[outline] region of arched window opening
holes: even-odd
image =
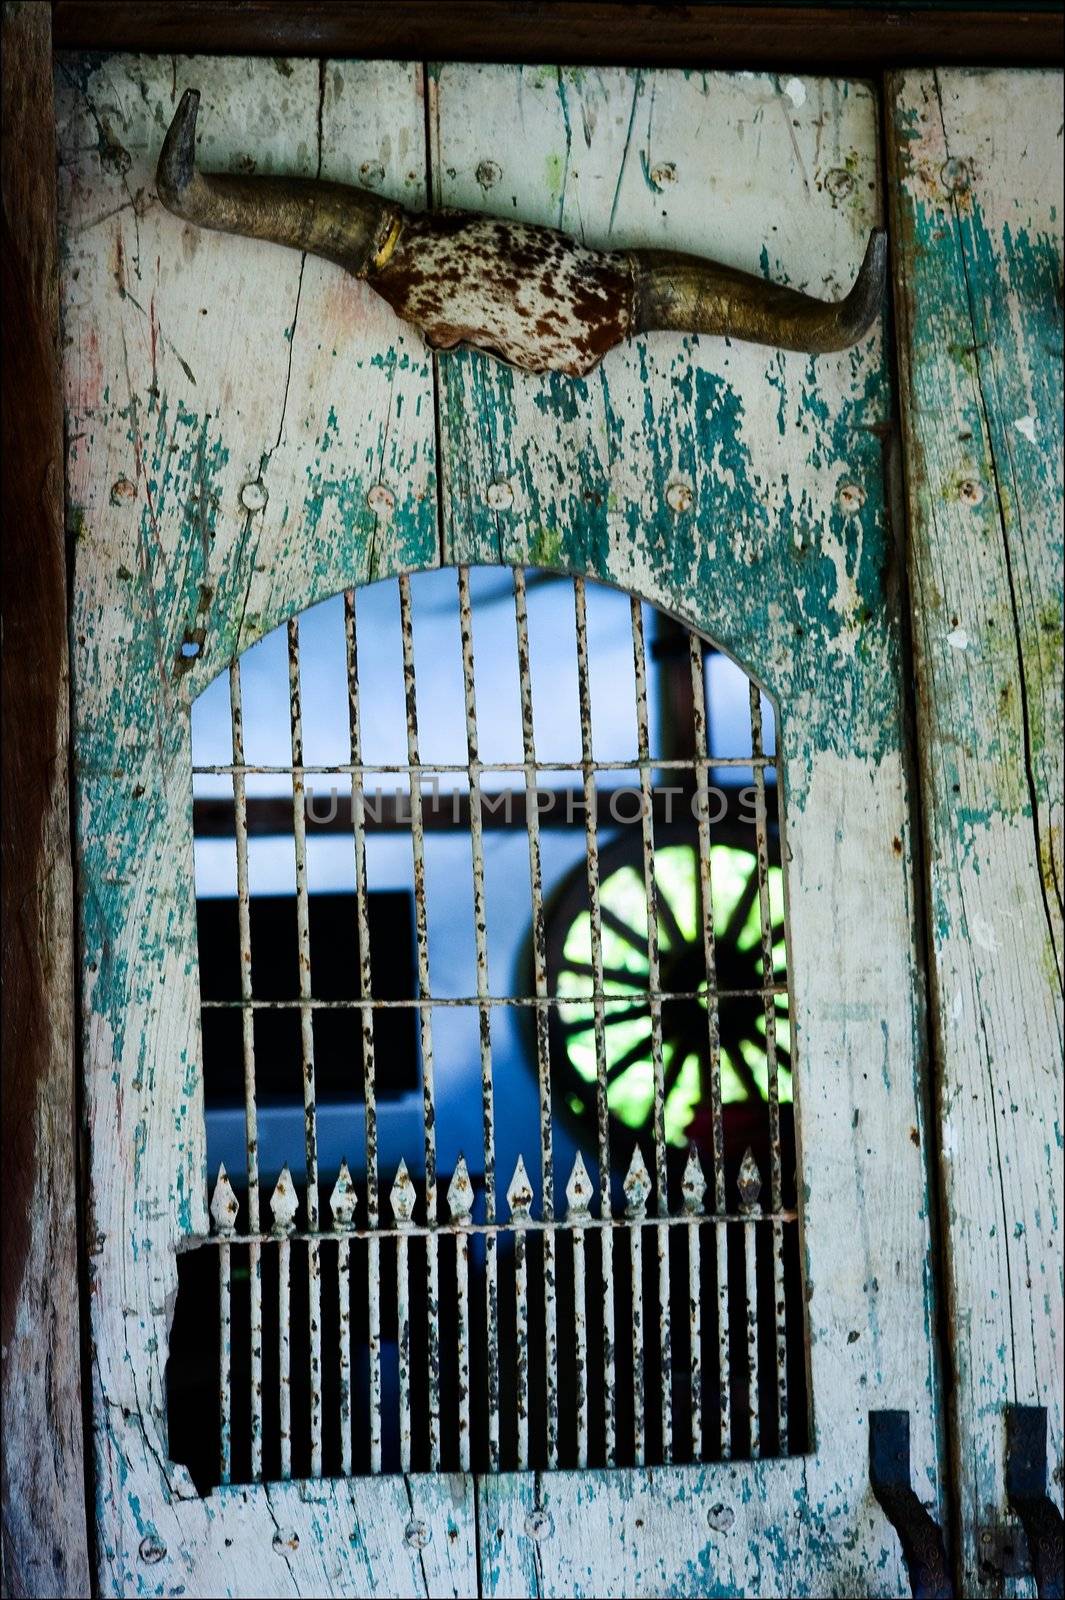
[[[398,578],[335,597],[274,631],[233,663],[193,704],[193,794],[205,1102],[214,1230],[207,1246],[183,1254],[168,1370],[169,1448],[201,1485],[368,1472],[652,1465],[803,1452],[809,1442],[804,1308],[800,1279],[784,892],[774,706],[735,663],[672,618],[607,586],[529,569],[458,568]]]

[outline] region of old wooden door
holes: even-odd
[[[907,1584],[896,1537],[868,1491],[869,1413],[894,1408],[909,1413],[913,1486],[940,1516],[939,1421],[909,795],[903,744],[898,579],[884,464],[892,411],[882,331],[845,354],[814,359],[675,335],[619,348],[586,380],[528,377],[470,352],[432,358],[370,291],[314,259],[181,226],[156,203],[151,174],[178,93],[198,85],[207,164],[351,180],[406,199],[520,215],[605,243],[657,242],[704,251],[833,296],[850,282],[881,206],[875,93],[863,84],[756,76],[293,61],[109,57],[61,60],[59,79],[70,517],[75,549],[74,659],[88,1119],[97,1545],[102,1593],[899,1594]],[[272,1241],[265,1216],[231,1235],[225,1184],[209,1219],[193,856],[191,704],[255,642],[326,597],[443,565],[536,568],[603,581],[681,622],[729,653],[777,707],[805,1307],[787,1333],[801,1343],[809,1387],[810,1436],[765,1459],[753,1439],[726,1460],[708,1420],[701,1457],[607,1466],[593,1443],[587,1468],[471,1471],[440,1457],[437,1471],[323,1475],[312,1418],[310,1470],[295,1480],[254,1470],[203,1494],[168,1449],[167,1368],[179,1265],[210,1235],[219,1264],[226,1345],[230,1251],[268,1249],[281,1286],[290,1196],[282,1183]],[[298,1195],[308,1229],[290,1248],[325,1253],[317,1195]],[[401,1185],[394,1228],[371,1218],[390,1250],[410,1211]],[[745,1189],[710,1209],[745,1226]],[[658,1404],[669,1362],[660,1349],[647,1405]],[[293,797],[304,766],[292,709]],[[344,1358],[312,1341],[312,1361]]]

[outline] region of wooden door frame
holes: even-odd
[[[67,553],[64,527],[62,398],[58,354],[54,120],[50,68],[53,48],[366,56],[762,68],[880,75],[892,67],[919,65],[1060,65],[1065,31],[1061,9],[1040,2],[1021,10],[991,5],[816,6],[699,4],[670,8],[608,0],[497,0],[474,4],[406,0],[292,5],[281,0],[102,3],[98,0],[23,0],[3,5],[4,366],[3,371],[3,631],[6,648],[2,704],[3,870],[3,1344],[3,1588],[12,1595],[88,1594],[91,1532],[86,1514],[82,1400],[83,1348],[78,1311],[79,1242],[87,1236],[78,1201],[74,891],[69,819]]]

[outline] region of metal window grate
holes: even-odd
[[[554,581],[572,594],[581,759],[544,762],[536,749],[527,574],[514,568],[512,597],[520,688],[521,762],[481,762],[470,572],[456,569],[467,761],[421,761],[411,579],[398,578],[407,764],[364,761],[355,591],[343,595],[349,760],[324,766],[304,763],[300,619],[287,623],[290,765],[246,762],[240,661],[228,668],[232,761],[197,764],[195,773],[230,779],[240,946],[240,994],[203,1004],[240,1009],[244,1068],[245,1202],[222,1166],[210,1200],[217,1260],[219,1436],[217,1480],[227,1482],[366,1471],[635,1465],[752,1457],[805,1449],[805,1339],[790,1151],[782,1127],[779,1028],[788,1011],[772,876],[782,874],[775,822],[775,756],[764,749],[761,692],[749,684],[749,748],[730,756],[709,749],[704,641],[672,623],[673,677],[689,700],[690,731],[653,749],[644,604],[630,599],[636,750],[628,760],[595,760],[587,585],[580,579]],[[311,960],[307,777],[328,772],[349,782],[357,930],[358,1000],[316,999]],[[290,781],[299,989],[289,1001],[255,996],[249,883],[249,777],[270,772]],[[376,999],[370,954],[367,837],[381,821],[368,789],[382,773],[402,779],[408,810],[393,806],[389,826],[405,826],[411,841],[417,965],[416,993]],[[531,899],[529,994],[491,991],[484,830],[498,815],[481,785],[486,772],[519,777]],[[451,801],[422,787],[447,772],[460,773],[469,789],[449,817],[469,835],[477,993],[432,995],[426,837]],[[365,1168],[357,1181],[342,1162],[321,1205],[314,1013],[341,1005],[361,1015]],[[721,967],[723,929],[714,910],[715,825],[707,798],[715,774],[749,770],[752,876],[746,893],[757,916],[753,981],[730,987]],[[256,1096],[256,1016],[281,1007],[299,1012],[303,1119],[302,1186],[286,1164],[263,1205]],[[540,779],[569,770],[581,777],[568,825],[583,832],[587,915],[576,980],[564,990],[549,952],[551,885],[545,894]],[[414,1167],[381,1172],[374,1016],[395,1005],[414,1009],[419,1027],[423,1137]],[[475,1177],[461,1157],[438,1175],[436,1080],[450,1065],[434,1048],[434,1015],[455,1007],[476,1013],[483,1141]],[[603,894],[603,789],[599,778],[637,772],[638,846],[633,853],[644,906],[639,972],[616,969],[604,952],[620,921]],[[508,1007],[529,1015],[537,1095],[535,1184],[520,1154],[512,1174],[496,1172],[499,1102],[493,1065],[493,1017]],[[740,1000],[760,1012],[761,1147],[768,1162],[768,1205],[762,1209],[763,1173],[751,1148],[729,1166],[729,1111],[722,1092],[722,1008]],[[662,774],[691,806],[697,973],[679,988],[664,980],[677,922],[662,893]],[[584,1020],[594,1059],[591,1176],[580,1149],[569,1167],[563,1216],[556,1215],[555,1168],[559,1041]],[[685,1063],[669,1045],[678,1007],[704,1027],[701,1121],[706,1137],[678,1158],[666,1111]],[[621,1075],[612,1029],[639,1014],[650,1027],[625,1056],[651,1068],[647,1137],[628,1137],[624,1182],[614,1170],[622,1128],[612,1098]]]

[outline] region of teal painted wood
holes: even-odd
[[[692,599],[713,594],[716,638],[787,704],[812,692],[822,701],[837,748],[863,755],[890,739],[897,650],[886,604],[893,554],[885,520],[879,434],[891,411],[880,337],[838,356],[815,358],[678,335],[654,335],[627,343],[586,379],[532,378],[472,352],[441,358],[445,472],[445,546],[453,559],[525,559],[599,573],[681,611],[705,610]],[[435,197],[440,205],[511,211],[572,230],[594,245],[659,245],[700,252],[728,243],[730,262],[821,293],[838,293],[879,215],[873,96],[866,87],[792,80],[796,101],[771,77],[444,67],[434,71]],[[485,191],[480,179],[494,154],[501,176]],[[506,151],[520,149],[528,159],[506,162]]]
[[[152,185],[158,145],[182,87],[197,83],[213,113],[206,141],[213,161],[357,180],[364,165],[387,192],[418,202],[426,187],[420,70],[398,64],[78,56],[59,60],[57,75],[68,457],[67,514],[73,553],[72,665],[83,986],[98,1583],[102,1594],[469,1593],[476,1586],[471,1483],[445,1480],[264,1487],[200,1499],[185,1470],[167,1459],[164,1376],[178,1249],[208,1231],[191,816],[190,701],[231,657],[285,617],[346,586],[438,560],[432,374],[427,354],[376,298],[329,267],[285,252],[185,229],[159,207]],[[404,1539],[409,1519],[424,1521],[431,1541],[420,1550]]]
[[[536,1492],[553,1496],[555,1536],[531,1549],[510,1496],[528,1501],[529,1486],[480,1482],[486,1594],[636,1593],[899,1594],[907,1588],[895,1538],[867,1494],[867,1413],[879,1405],[911,1412],[916,1485],[923,1498],[939,1504],[939,1418],[924,1130],[924,1049],[904,741],[894,545],[885,510],[881,441],[891,410],[880,334],[848,353],[815,359],[673,335],[652,335],[613,351],[585,381],[520,374],[472,352],[439,357],[445,558],[530,563],[593,575],[654,600],[728,649],[778,700],[786,805],[788,896],[816,1452],[807,1459],[677,1481],[675,1508],[660,1473],[540,1480]],[[429,77],[434,197],[439,204],[507,212],[569,228],[594,245],[668,243],[831,294],[852,276],[879,205],[875,99],[868,87],[741,75],[440,66]],[[708,1514],[719,1501],[730,1525],[708,1542]]]
[[[74,548],[73,664],[83,938],[99,1575],[102,1593],[473,1593],[478,1585],[469,1479],[286,1485],[200,1497],[166,1454],[163,1379],[177,1248],[207,1230],[192,863],[189,702],[232,655],[289,615],[347,585],[438,562],[433,372],[424,350],[368,291],[327,264],[251,242],[184,229],[155,203],[150,180],[159,137],[186,81],[204,90],[207,162],[352,178],[416,200],[425,179],[420,73],[397,64],[114,58],[60,62],[69,518]],[[519,375],[464,354],[439,361],[446,559],[542,562],[632,588],[714,635],[778,697],[782,712],[816,1452],[808,1458],[680,1479],[663,1499],[658,1472],[586,1479],[612,1530],[641,1505],[662,1519],[638,1546],[583,1539],[588,1506],[573,1479],[549,1486],[564,1557],[531,1562],[525,1521],[498,1558],[482,1543],[488,1592],[566,1592],[578,1559],[582,1592],[629,1593],[634,1561],[672,1593],[701,1593],[711,1581],[743,1593],[902,1592],[896,1537],[865,1490],[866,1416],[873,1404],[911,1410],[916,1486],[935,1503],[939,1477],[909,812],[900,725],[899,648],[879,449],[889,403],[879,334],[858,350],[818,361],[665,336],[614,351],[595,378],[571,384]],[[464,67],[436,74],[428,107],[439,198],[566,224],[596,243],[670,240],[831,293],[847,287],[877,208],[876,103],[863,86],[723,75],[525,72]],[[420,1548],[405,1542],[406,1517],[425,1521],[433,1538]],[[529,1477],[506,1500],[516,1518],[536,1485]]]
[[[1053,1496],[1060,1505],[1063,1443],[1062,1064],[1062,712],[1062,78],[1058,73],[908,73],[894,84],[892,110],[901,360],[912,537],[910,563],[930,886],[929,927],[939,1079],[939,1117],[955,1390],[952,1443],[959,1489],[966,1593],[999,1594],[1004,1586],[981,1560],[980,1529],[1005,1519],[1003,1406],[1012,1402],[1047,1406]]]

